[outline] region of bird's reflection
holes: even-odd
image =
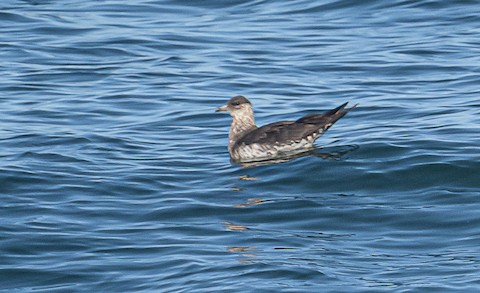
[[[284,163],[301,157],[310,156],[321,158],[327,160],[334,160],[339,159],[349,153],[359,148],[359,145],[345,145],[343,146],[330,147],[320,148],[314,148],[308,151],[300,153],[292,154],[286,154],[282,156],[275,159],[262,161],[242,163],[237,163],[242,167],[246,168],[253,167]],[[232,161],[232,163],[237,164],[236,162]]]
[[[223,222],[224,226],[227,230],[234,231],[245,231],[249,229],[249,228],[243,225],[231,223],[229,222]]]
[[[239,204],[235,204],[234,207],[239,208],[243,208],[257,205],[262,204],[266,202],[267,201],[260,198],[251,198],[253,199],[249,199],[246,203]]]

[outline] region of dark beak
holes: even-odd
[[[217,108],[215,112],[221,112],[228,111],[227,106],[228,105],[224,105],[222,106],[218,108]]]

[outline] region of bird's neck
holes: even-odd
[[[232,120],[230,127],[229,136],[229,145],[228,147],[230,151],[237,141],[241,138],[246,134],[256,129],[257,127],[255,123],[254,114],[253,116],[253,111],[249,110],[241,115],[235,115]]]

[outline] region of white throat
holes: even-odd
[[[231,114],[233,118],[230,126],[229,137],[229,141],[228,148],[230,152],[237,141],[241,138],[246,134],[257,128],[254,117],[253,111],[251,107],[249,107],[236,111]]]

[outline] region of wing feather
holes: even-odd
[[[248,145],[256,143],[261,144],[270,144],[283,143],[287,144],[293,141],[295,142],[300,141],[308,136],[320,131],[326,131],[337,121],[356,106],[346,109],[348,103],[344,103],[338,107],[322,114],[313,114],[307,115],[295,121],[283,121],[269,124],[256,129],[246,134],[236,142],[237,146],[243,144]]]
[[[240,138],[237,144],[244,144],[248,145],[253,143],[268,144],[283,143],[287,143],[291,141],[299,141],[302,139],[318,130],[318,126],[313,124],[309,124],[299,123],[292,121],[281,121],[260,127]]]

